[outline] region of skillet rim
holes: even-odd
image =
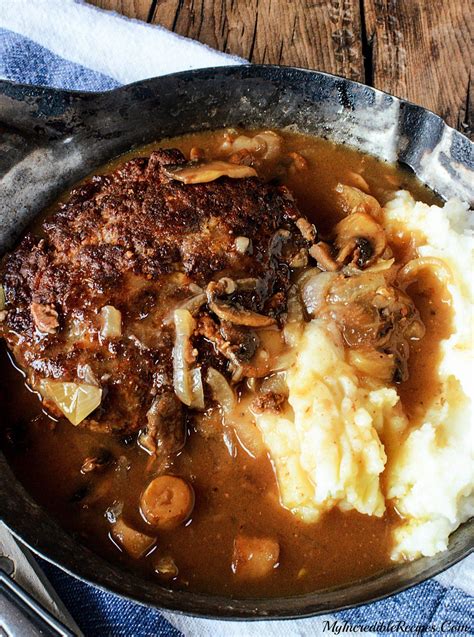
[[[110,564],[79,544],[80,551],[89,555],[85,562],[66,559],[43,540],[37,538],[29,522],[13,520],[6,501],[4,521],[13,533],[28,545],[33,551],[70,574],[88,583],[131,600],[159,609],[211,618],[249,620],[302,618],[349,608],[376,601],[405,590],[438,574],[473,552],[474,546],[467,546],[457,551],[452,548],[434,558],[421,558],[411,564],[418,564],[422,561],[435,562],[405,581],[395,585],[383,585],[385,579],[395,572],[400,566],[356,582],[304,595],[288,597],[231,600],[225,597],[192,593],[188,591],[172,591],[166,600],[153,601],[136,592],[124,591],[124,587],[102,576],[102,572],[91,574],[90,565],[86,566],[93,555],[91,564],[101,567]],[[82,100],[93,100],[107,94],[126,94],[136,89],[158,87],[161,80],[208,78],[214,78],[220,74],[231,75],[242,73],[263,78],[267,73],[279,75],[280,81],[288,80],[290,75],[301,73],[311,77],[323,76],[340,80],[344,85],[355,86],[374,94],[387,96],[401,105],[407,106],[434,119],[442,130],[448,130],[472,144],[463,134],[446,124],[440,116],[425,108],[361,83],[328,73],[293,67],[273,65],[243,65],[223,66],[191,70],[143,80],[102,92],[69,91],[26,84],[21,85],[5,80],[0,83],[0,94],[8,86],[17,95],[37,94],[70,96]],[[353,600],[338,601],[335,606],[327,598],[334,595],[347,594],[353,593]],[[69,534],[50,518],[46,511],[35,505],[39,517],[46,516],[60,531],[59,536]],[[457,536],[463,530],[474,528],[474,520],[465,522],[451,537]],[[115,566],[111,568],[134,580],[136,576],[129,576],[126,569]],[[278,609],[278,602],[287,602],[293,610],[286,608]],[[380,592],[373,594],[373,588],[379,581],[382,585]],[[152,582],[152,589],[169,590]],[[2,455],[0,462],[0,470],[7,464]],[[0,512],[3,507],[4,498],[0,498]],[[29,498],[20,484],[25,496]]]

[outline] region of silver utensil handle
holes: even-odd
[[[3,599],[1,625],[8,635],[14,637],[21,637],[25,635],[32,637],[76,637],[73,633],[32,597],[20,586],[5,573],[0,570],[0,592]]]

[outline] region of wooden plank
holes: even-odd
[[[112,10],[131,18],[139,19],[144,21],[148,21],[150,12],[153,2],[152,0],[89,0],[90,3],[100,8],[108,10]]]
[[[220,50],[243,57],[255,63],[283,64],[322,70],[358,80],[363,80],[364,72],[360,33],[360,13],[358,0],[158,0],[151,20],[178,33],[200,41]]]
[[[469,8],[469,3],[462,0],[365,0],[365,29],[367,41],[372,53],[372,78],[366,78],[377,87],[426,107],[441,115],[449,124],[467,133],[472,132],[472,95],[469,101],[470,73],[472,66],[472,13]]]
[[[472,22],[466,0],[340,0],[89,0],[94,4],[106,9],[113,9],[128,16],[161,24],[169,29],[207,44],[214,48],[246,58],[255,63],[283,64],[318,69],[362,81],[436,111],[451,124],[467,134],[472,133],[473,96],[467,95],[472,87],[469,76],[472,63]]]

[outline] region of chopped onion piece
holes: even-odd
[[[207,300],[206,293],[202,292],[184,301],[180,308],[180,309],[184,309],[188,311],[192,314],[196,313]]]
[[[281,152],[282,138],[277,134],[272,131],[264,131],[257,134],[253,137],[242,135],[237,136],[233,140],[229,134],[222,147],[223,150],[229,150],[234,154],[243,151],[247,151],[256,155],[263,159],[272,161],[278,158]]]
[[[269,575],[273,569],[277,567],[280,551],[280,547],[277,541],[271,537],[252,537],[240,535],[235,538],[232,561],[232,570],[235,575],[243,580],[257,580]]]
[[[211,388],[213,397],[220,405],[226,414],[230,413],[235,408],[236,402],[236,398],[234,393],[228,382],[224,376],[214,368],[210,367],[207,372],[206,381]]]
[[[257,134],[253,139],[259,143],[264,145],[265,151],[263,155],[263,159],[268,160],[274,160],[278,158],[281,152],[282,138],[277,134],[272,131],[264,131]]]
[[[248,237],[242,236],[238,236],[235,240],[235,247],[237,251],[238,252],[242,254],[246,252],[248,248],[250,243],[250,239]]]
[[[174,320],[176,331],[176,335],[182,337],[186,338],[190,338],[193,333],[195,326],[195,322],[192,316],[188,310],[179,308],[174,311]]]
[[[155,568],[155,572],[162,576],[170,578],[176,577],[179,573],[178,568],[172,557],[168,556],[159,559],[156,564]]]
[[[73,343],[81,341],[88,332],[88,326],[85,321],[78,317],[74,317],[70,322],[68,331],[67,336],[69,341]]]
[[[119,518],[112,527],[112,536],[125,550],[132,558],[139,559],[149,551],[156,542],[156,538],[140,532],[125,523],[122,518]]]
[[[259,390],[263,393],[271,393],[280,394],[284,396],[288,396],[289,391],[288,386],[286,380],[286,375],[281,372],[275,373],[265,378],[262,382]]]
[[[51,400],[73,425],[78,425],[92,412],[100,405],[102,396],[102,389],[96,386],[88,384],[80,384],[73,382],[64,382],[46,379],[41,381],[40,386],[40,393],[47,399]]]
[[[121,327],[121,312],[112,305],[105,305],[100,312],[102,326],[100,332],[100,336],[103,338],[112,338],[121,336],[122,332]]]
[[[188,286],[189,291],[196,295],[203,292],[203,288],[195,283],[193,282],[191,282]]]
[[[232,459],[236,457],[235,432],[234,430],[228,427],[227,427],[224,422],[224,426],[222,439],[229,455]]]
[[[86,384],[90,385],[99,386],[99,383],[90,365],[88,364],[78,364],[77,369],[77,377]]]

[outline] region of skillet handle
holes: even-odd
[[[0,80],[0,179],[4,176],[10,169],[37,148],[44,146],[52,141],[72,135],[81,128],[80,108],[84,101],[87,103],[87,94],[37,86],[16,84],[6,80]]]
[[[5,80],[0,80],[0,125],[8,128],[12,128],[27,135],[40,138],[45,137],[49,140],[56,139],[70,133],[77,126],[77,115],[78,105],[82,103],[87,96],[93,96],[98,94],[71,91],[39,86],[18,84]]]

